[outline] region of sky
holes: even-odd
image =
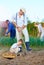
[[[26,14],[29,19],[29,20],[34,21],[42,21],[40,20],[44,19],[44,0],[0,0],[0,21],[4,21],[4,20],[8,19],[12,20],[12,16],[17,12],[18,12],[20,8],[25,8],[26,10]]]

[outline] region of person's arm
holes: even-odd
[[[26,25],[23,25],[22,28],[23,29],[27,27]]]
[[[21,30],[21,28],[16,24],[16,20],[12,20],[14,21],[12,22],[15,27],[16,27],[19,33]]]
[[[15,21],[13,20],[12,22],[15,27],[18,28],[18,27]]]
[[[17,24],[17,12],[12,18],[12,22],[16,28],[18,27]]]
[[[18,26],[17,26],[16,22],[12,21],[14,22],[12,22],[15,27],[17,28],[18,32],[22,31],[20,30],[22,29]]]
[[[17,29],[19,33],[21,30],[21,28],[17,25],[16,16],[14,17],[13,18],[12,22]]]

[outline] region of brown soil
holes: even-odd
[[[44,65],[44,50],[37,51],[33,51],[24,53],[25,51],[21,53],[20,52],[20,56],[18,56],[13,59],[7,59],[3,57],[2,58],[2,53],[3,55],[4,50],[0,50],[0,65]]]

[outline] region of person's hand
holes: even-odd
[[[39,27],[38,26],[35,22],[34,25],[35,27]]]
[[[25,26],[23,24],[22,29],[22,30],[27,26]]]
[[[21,32],[23,30],[19,27],[17,28],[18,32]]]

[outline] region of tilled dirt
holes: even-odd
[[[3,57],[2,56],[2,55],[4,51],[0,50],[0,65],[44,65],[44,50],[38,51],[32,51],[24,53],[25,51],[21,53],[20,52],[20,56],[17,56],[13,59],[7,59]]]

